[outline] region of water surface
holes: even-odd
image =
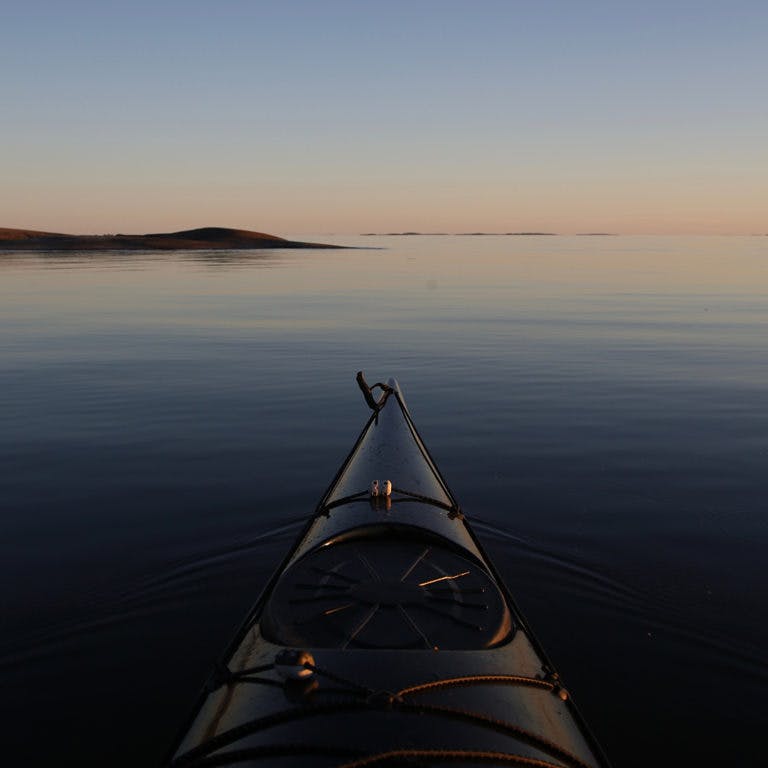
[[[385,250],[2,254],[0,258],[0,585],[0,702],[11,745],[35,765],[57,760],[117,766],[155,765],[161,760],[213,663],[323,491],[367,415],[353,377],[362,368],[371,381],[397,376],[420,430],[486,546],[616,766],[762,764],[761,728],[768,710],[768,578],[765,567],[768,446],[768,249],[765,238],[497,237],[405,237],[335,239]]]

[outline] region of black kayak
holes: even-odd
[[[373,412],[353,448],[290,552],[268,583],[206,685],[190,723],[174,749],[170,766],[310,766],[315,767],[487,765],[595,767],[609,765],[561,681],[484,552],[418,433],[396,382],[368,387],[361,373],[357,379]]]

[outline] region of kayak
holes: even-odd
[[[373,413],[290,552],[268,583],[210,677],[168,763],[172,768],[214,766],[313,766],[322,767],[481,765],[600,767],[609,765],[561,680],[481,546],[419,434],[396,381],[368,386],[361,372],[357,380]]]

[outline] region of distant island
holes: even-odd
[[[559,233],[549,232],[526,231],[518,232],[461,232],[457,233],[405,231],[403,232],[393,232],[379,233],[371,232],[361,233],[361,236],[376,236],[380,237],[399,236],[503,236],[555,236]]]
[[[294,241],[272,235],[246,230],[215,227],[206,227],[176,232],[132,235],[118,234],[92,235],[76,235],[21,229],[0,228],[0,250],[61,250],[70,251],[121,250],[153,250],[266,249],[327,248],[342,248],[342,246]]]
[[[542,231],[487,232],[480,231],[472,232],[456,232],[452,233],[442,232],[430,232],[404,231],[402,232],[369,232],[361,233],[361,236],[371,237],[410,236],[449,236],[453,237],[466,236],[472,237],[485,236],[531,237],[543,237],[560,236],[562,233]],[[575,234],[578,236],[587,237],[619,236],[615,233],[611,232],[584,232]]]

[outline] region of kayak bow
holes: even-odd
[[[477,540],[416,429],[396,381],[373,386],[383,391],[377,401],[360,373],[357,380],[374,412],[296,543],[262,593],[208,683],[191,722],[175,749],[170,766],[284,766],[477,765],[600,767],[609,765],[558,676]]]

